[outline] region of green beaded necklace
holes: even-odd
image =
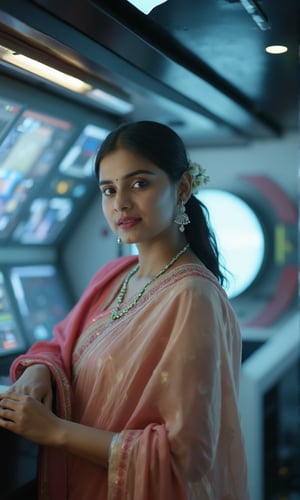
[[[142,296],[149,285],[169,269],[188,249],[190,245],[187,244],[160,270],[157,274],[146,283],[135,297],[122,309],[119,309],[123,301],[126,294],[129,281],[134,274],[139,270],[139,264],[135,266],[125,279],[119,294],[116,301],[116,304],[112,313],[112,319],[114,320],[118,319],[128,312],[131,308],[135,306]]]

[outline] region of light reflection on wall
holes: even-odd
[[[214,231],[219,248],[222,263],[228,271],[224,273],[228,280],[228,287],[226,291],[231,298],[238,296],[252,284],[260,270],[264,259],[265,247],[264,235],[262,227],[258,218],[249,205],[237,196],[229,192],[215,189],[203,189],[197,196],[204,204],[208,208],[210,225]]]

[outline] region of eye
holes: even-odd
[[[110,197],[111,196],[115,193],[115,189],[112,187],[103,187],[101,188],[100,189],[101,193],[106,197]]]
[[[143,188],[148,186],[148,181],[147,181],[143,179],[140,179],[133,182],[132,186],[134,189],[138,189]]]

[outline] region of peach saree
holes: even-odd
[[[202,266],[191,264],[175,267],[152,283],[136,306],[118,320],[112,322],[109,307],[126,273],[133,262],[133,258],[122,258],[96,276],[82,298],[64,322],[58,325],[53,342],[36,345],[29,352],[14,363],[12,373],[15,378],[24,365],[39,362],[47,363],[57,382],[59,411],[62,416],[83,424],[119,433],[112,451],[107,470],[75,456],[65,456],[53,449],[44,450],[40,470],[41,499],[76,500],[248,500],[245,458],[237,404],[237,397],[241,348],[240,332],[233,312],[225,294],[209,271]]]

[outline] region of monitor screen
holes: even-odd
[[[59,322],[67,315],[73,304],[71,297],[56,265],[42,265],[14,266],[10,271],[10,278],[15,297],[23,324],[24,329],[30,344],[40,340],[48,340],[52,338],[53,330],[54,325]]]
[[[27,345],[20,330],[12,304],[3,272],[0,270],[0,357],[6,356],[15,352],[26,350]]]
[[[84,129],[59,166],[59,170],[66,175],[81,178],[93,176],[93,158],[98,148],[105,138],[109,131],[97,126],[89,124]]]
[[[1,98],[0,99],[0,138],[4,136],[8,129],[12,124],[21,111],[23,106],[20,104]]]
[[[60,155],[64,150],[73,133],[73,128],[70,122],[60,120],[53,117],[29,110],[25,110],[17,120],[0,145],[0,222],[0,238],[4,239],[8,236],[16,224],[20,215],[24,209],[24,205],[38,192],[47,175],[56,164]]]
[[[82,213],[81,207],[90,199],[92,194],[97,192],[97,186],[93,171],[93,162],[96,151],[107,134],[108,130],[90,124],[85,126],[81,133],[57,168],[53,169],[49,177],[49,181],[24,209],[11,235],[12,240],[24,244],[51,244],[56,243],[58,239],[65,236],[64,228],[69,221]]]
[[[65,225],[72,212],[73,206],[74,205],[73,200],[67,197],[54,197],[48,196],[45,192],[46,196],[42,197],[38,197],[34,199],[24,212],[12,235],[13,239],[24,244],[50,244],[54,242]]]

